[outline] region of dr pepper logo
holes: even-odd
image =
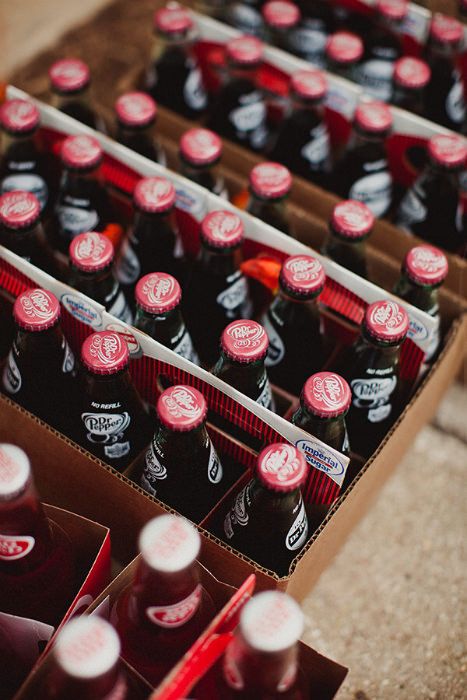
[[[199,606],[201,598],[202,589],[199,583],[192,593],[183,600],[175,604],[167,606],[151,606],[146,609],[146,613],[150,621],[161,627],[168,628],[174,628],[179,627],[185,624],[192,618]]]
[[[25,535],[4,535],[0,534],[0,560],[11,561],[21,559],[30,553],[34,547],[35,541],[33,537]]]

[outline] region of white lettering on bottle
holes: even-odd
[[[48,188],[46,183],[42,177],[36,174],[20,173],[22,174],[13,174],[8,176],[2,181],[1,188],[1,194],[8,192],[20,190],[29,192],[35,195],[39,201],[41,209],[42,211],[47,204],[48,196]]]
[[[155,624],[161,627],[170,629],[179,627],[187,623],[194,615],[198,609],[201,601],[202,591],[201,583],[184,599],[172,605],[160,606],[150,606],[146,609],[146,613],[149,620]]]
[[[384,171],[365,176],[356,181],[350,189],[348,198],[360,201],[367,205],[372,212],[376,217],[380,217],[384,215],[390,206],[392,197],[392,177],[388,171]]]
[[[236,281],[219,294],[216,299],[217,303],[225,309],[228,318],[235,318],[237,315],[236,311],[247,301],[248,295],[248,287],[247,282],[244,276],[239,273],[240,277],[236,276]]]
[[[324,53],[328,35],[320,29],[303,26],[292,31],[290,38],[290,44],[293,50],[303,56],[308,60],[314,63],[315,67],[324,67]]]
[[[373,378],[369,379],[355,379],[351,381],[351,385],[353,397],[352,403],[354,407],[368,410],[368,419],[372,422],[379,422],[387,418],[391,411],[390,397],[397,385],[397,379],[395,375],[382,379]]]
[[[57,208],[57,214],[59,222],[63,232],[71,238],[85,232],[95,230],[99,222],[99,218],[97,212],[93,209],[89,210],[67,205],[59,205]]]
[[[218,455],[211,441],[210,443],[210,452],[208,466],[208,478],[211,483],[215,484],[219,483],[222,479],[223,475],[223,469]]]
[[[325,124],[321,124],[310,131],[310,141],[301,148],[301,156],[308,161],[312,170],[318,170],[321,168],[328,158],[330,149],[329,134]]]
[[[34,537],[26,535],[12,535],[0,534],[0,560],[11,561],[20,559],[28,555],[32,550],[35,544],[35,540]]]
[[[16,394],[21,389],[22,383],[22,379],[14,354],[14,350],[10,349],[3,374],[3,385],[7,392],[11,394]]]
[[[426,219],[427,211],[426,207],[417,194],[415,185],[413,189],[408,190],[401,203],[396,218],[397,225],[409,232],[412,232],[412,225],[423,221]]]
[[[256,400],[256,403],[274,412],[274,403],[270,383],[265,373],[265,378],[264,385],[262,389],[260,394]]]
[[[161,464],[156,454],[153,443],[150,444],[145,456],[145,466],[140,483],[143,488],[153,495],[156,495],[157,490],[156,485],[157,480],[162,480],[167,478],[167,468]]]
[[[365,89],[368,93],[380,100],[386,102],[390,101],[392,90],[392,77],[394,69],[394,65],[392,61],[374,58],[364,62],[358,72],[358,81]]]
[[[205,109],[207,105],[207,95],[203,84],[201,71],[198,67],[194,67],[190,72],[185,82],[183,90],[184,98],[187,105],[192,109],[196,111],[200,111]]]
[[[451,121],[460,125],[464,122],[466,111],[463,85],[461,77],[458,71],[456,70],[453,75],[455,81],[450,90],[447,96],[445,106],[446,112]]]
[[[172,348],[175,353],[188,360],[195,364],[200,365],[200,360],[198,354],[194,348],[192,340],[190,335],[184,326],[180,341]]]
[[[308,521],[303,501],[303,500],[300,496],[299,511],[287,534],[285,543],[288,550],[293,551],[299,550],[305,543],[308,535]]]
[[[237,524],[243,527],[247,525],[249,519],[248,510],[251,502],[249,490],[250,490],[250,482],[237,495],[234,504],[230,511],[227,514],[224,521],[224,531],[227,538],[231,539],[234,534],[233,526]]]
[[[118,413],[89,413],[80,414],[87,432],[87,439],[94,444],[100,444],[104,445],[104,451],[107,456],[112,459],[116,459],[129,453],[131,444],[127,441],[122,443],[121,439],[131,422],[128,412]]]
[[[270,319],[268,313],[262,317],[261,324],[265,329],[269,339],[269,345],[267,355],[265,359],[265,363],[266,367],[275,366],[281,362],[285,354],[285,347],[282,339]]]
[[[70,373],[74,371],[75,365],[75,358],[73,353],[65,338],[63,338],[62,347],[64,353],[63,357],[62,368],[62,373]]]
[[[230,112],[229,119],[238,133],[245,134],[248,132],[252,132],[259,128],[264,124],[266,116],[266,106],[259,91],[255,91],[243,96],[241,99],[242,104]]]
[[[131,310],[127,302],[122,290],[120,290],[110,307],[109,306],[108,312],[120,320],[131,325],[133,321],[133,315]]]
[[[138,257],[134,251],[129,239],[126,239],[123,244],[121,252],[114,268],[115,275],[117,279],[121,284],[128,285],[135,283],[141,275],[141,266]]]

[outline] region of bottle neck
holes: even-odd
[[[1,136],[0,142],[2,142],[2,151],[6,160],[21,161],[32,159],[35,161],[37,157],[36,136],[37,132],[25,134],[11,134],[4,131]]]
[[[432,316],[437,316],[439,312],[438,294],[439,286],[426,286],[416,284],[403,272],[400,277],[394,288],[394,293],[398,296],[414,306],[424,311]]]
[[[283,289],[279,288],[279,292],[271,302],[270,313],[276,322],[283,327],[294,326],[295,319],[298,314],[305,313],[314,319],[319,325],[320,315],[318,305],[318,297],[306,300],[300,299],[295,299],[287,294]]]
[[[434,61],[442,59],[454,62],[459,52],[459,45],[446,42],[447,43],[442,43],[430,38],[427,45],[427,52],[429,60]]]
[[[354,128],[353,135],[349,144],[350,148],[371,147],[376,151],[379,150],[385,155],[385,134],[378,133],[374,134],[362,131],[358,128]]]
[[[90,107],[90,92],[88,86],[79,91],[63,94],[57,91],[53,91],[51,103],[53,107],[59,110],[63,110],[72,105],[78,104],[89,109]]]
[[[254,85],[256,83],[258,68],[259,70],[259,66],[255,65],[239,65],[231,63],[228,66],[228,73],[230,80],[234,81],[238,80],[242,80],[250,82]]]
[[[153,61],[157,62],[166,55],[172,53],[177,53],[184,59],[187,59],[192,41],[187,34],[173,35],[169,35],[160,33],[156,33],[154,38],[153,51]]]
[[[255,691],[261,691],[273,697],[278,697],[292,689],[296,682],[298,670],[298,646],[296,645],[280,652],[260,652],[253,649],[238,634],[226,650],[223,661],[223,674],[224,680],[228,686],[236,690],[243,690],[247,692]]]
[[[300,406],[292,418],[292,423],[305,430],[331,447],[346,454],[348,450],[347,440],[347,433],[345,419],[345,414],[331,418],[322,418],[311,413],[302,402]]]
[[[86,171],[78,171],[65,168],[63,172],[61,188],[68,194],[78,198],[81,196],[88,197],[93,189],[95,187],[101,183],[101,177],[100,166]]]
[[[151,609],[155,606],[166,606],[173,605],[186,599],[195,591],[199,583],[199,571],[196,561],[183,570],[169,573],[158,571],[152,568],[141,558],[138,565],[131,592],[139,618],[147,625],[151,623]]]
[[[68,674],[57,665],[55,671],[50,674],[51,696],[56,700],[111,700],[115,697],[121,699],[127,698],[127,681],[118,662],[114,667],[107,672],[96,678],[86,679],[82,679],[76,678]]]
[[[256,361],[247,363],[237,362],[229,358],[223,353],[221,353],[219,360],[211,371],[213,375],[218,377],[251,398],[256,400],[261,391],[265,375],[264,359],[260,359]]]
[[[153,143],[153,137],[154,123],[151,123],[143,127],[133,127],[117,122],[117,133],[116,138],[118,142],[131,148],[137,145],[139,150],[142,150],[142,146],[149,145],[152,147]]]
[[[96,301],[105,306],[115,294],[115,288],[117,284],[112,272],[112,264],[104,269],[96,272],[86,272],[72,266],[70,271],[69,284]]]
[[[357,349],[363,352],[368,359],[368,369],[379,368],[397,367],[399,362],[399,358],[401,343],[391,344],[386,344],[378,341],[370,337],[363,327],[356,345]]]
[[[114,408],[121,408],[122,404],[126,397],[128,391],[132,386],[132,380],[128,368],[125,368],[121,371],[106,375],[95,374],[84,368],[82,372],[83,380],[83,389],[88,401],[91,405],[95,404],[98,409],[105,403],[109,409]]]
[[[247,209],[249,213],[281,231],[288,228],[287,223],[287,195],[278,199],[261,199],[253,193],[251,194]]]
[[[209,275],[222,276],[228,276],[235,272],[239,269],[241,261],[241,247],[225,250],[215,250],[202,243],[200,251],[199,258],[201,265]]]
[[[316,121],[323,121],[324,117],[324,105],[323,100],[308,100],[300,98],[298,95],[293,95],[292,100],[292,111],[294,114],[299,113],[307,113],[311,116],[315,117]]]
[[[31,362],[32,367],[36,368],[43,363],[47,370],[58,369],[58,363],[62,372],[63,352],[65,341],[60,325],[57,322],[54,326],[43,331],[28,331],[18,327],[14,342],[14,347],[18,355],[22,358],[29,355],[34,358]],[[28,364],[28,360],[24,360],[24,364]]]
[[[43,234],[41,223],[37,223],[28,228],[17,230],[4,227],[0,230],[0,242],[8,248],[22,257],[28,257],[28,249],[42,246]],[[31,254],[35,251],[31,250]]]
[[[424,104],[423,105],[424,88],[412,88],[395,83],[394,87],[393,100],[394,105],[420,114],[423,112]]]
[[[173,431],[163,425],[159,425],[153,440],[158,448],[157,452],[164,455],[165,460],[169,463],[176,463],[181,472],[184,466],[191,467],[192,457],[209,444],[209,437],[204,422],[198,427],[189,431]],[[181,460],[186,460],[182,464]]]
[[[194,182],[204,187],[210,191],[214,191],[217,183],[217,179],[214,168],[214,165],[210,164],[203,166],[195,166],[189,163],[182,158],[180,160],[180,171],[182,175]]]
[[[152,213],[136,210],[134,220],[132,235],[140,244],[148,243],[148,245],[155,245],[154,238],[160,239],[167,235],[171,240],[174,233],[174,229],[172,225],[172,210],[167,212],[157,213]]]
[[[182,318],[180,306],[164,314],[154,314],[144,311],[138,304],[136,307],[135,326],[140,330],[146,333],[152,338],[170,349],[176,347],[185,331],[185,326]]]
[[[328,235],[322,247],[322,252],[336,262],[359,275],[365,277],[367,276],[366,261],[366,242],[368,235],[361,238],[355,238],[345,237],[340,235],[330,227]]]

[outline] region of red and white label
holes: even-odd
[[[202,588],[199,583],[192,593],[183,600],[171,605],[165,606],[151,606],[146,609],[146,613],[150,621],[161,627],[170,629],[180,627],[187,623],[195,614],[200,604],[202,592]]]
[[[307,464],[301,452],[291,445],[286,443],[280,443],[271,446],[263,450],[258,459],[258,472],[264,481],[272,487],[284,488],[288,490],[299,486],[302,482],[307,470]]]
[[[35,544],[35,540],[32,536],[22,535],[6,535],[0,534],[0,560],[12,561],[20,559],[28,555],[32,550]]]

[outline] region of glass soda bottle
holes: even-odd
[[[298,3],[301,13],[302,19],[298,27],[293,30],[291,37],[292,52],[309,62],[315,67],[324,68],[325,64],[325,49],[327,40],[334,27],[333,9],[328,0],[301,0]]]
[[[368,278],[366,251],[366,242],[372,231],[374,223],[374,216],[368,207],[360,201],[347,200],[335,205],[329,224],[329,231],[321,249],[322,254],[326,255],[337,263],[366,279]]]
[[[325,275],[322,265],[317,259],[307,255],[298,255],[287,258],[282,266],[279,281],[279,291],[261,321],[269,339],[269,346],[265,364],[271,381],[297,396],[305,380],[308,376],[322,367],[324,359],[324,352],[320,313],[318,307],[318,298],[324,287]]]
[[[222,156],[223,144],[218,135],[208,129],[198,128],[193,128],[184,133],[180,140],[179,154],[180,158],[180,172],[184,176],[219,196],[228,199],[228,195],[223,178],[216,171],[216,167]]]
[[[57,298],[50,291],[34,287],[19,295],[15,301],[13,308],[13,315],[16,327],[16,334],[3,371],[2,383],[4,392],[27,410],[67,434],[70,428],[68,421],[69,408],[75,397],[75,359],[60,326],[60,306]]]
[[[60,632],[52,649],[52,665],[45,681],[45,700],[130,700],[130,696],[127,678],[120,664],[120,641],[117,633],[110,623],[97,615],[84,615],[67,622]]]
[[[218,356],[219,338],[226,325],[231,321],[252,314],[247,281],[240,270],[241,256],[241,248],[244,238],[244,226],[237,214],[227,211],[216,211],[208,214],[201,224],[200,239],[201,245],[199,255],[193,266],[185,297],[184,311],[190,332],[202,362],[208,366],[212,366]]]
[[[404,196],[395,217],[395,223],[405,230],[447,250],[454,252],[461,252],[467,240],[467,233],[463,227],[460,176],[467,161],[467,143],[461,136],[440,134],[431,138],[428,144],[428,165]]]
[[[262,38],[264,34],[264,23],[261,11],[263,0],[249,0],[237,1],[233,0],[225,3],[226,7],[224,7],[223,18],[226,23],[236,28],[243,33],[257,37]]]
[[[367,307],[360,335],[348,351],[344,352],[336,370],[340,374],[349,382],[352,392],[352,402],[347,418],[350,443],[353,451],[366,458],[372,454],[397,418],[400,409],[401,389],[399,375],[400,347],[407,334],[409,323],[408,316],[404,308],[393,300],[381,300],[373,303]]]
[[[309,467],[303,454],[289,443],[276,443],[264,448],[259,455],[254,476],[236,496],[225,518],[221,537],[232,547],[262,566],[282,576],[287,575],[291,563],[305,544],[308,537],[308,520],[300,488],[308,477]]]
[[[256,74],[262,62],[263,50],[262,42],[251,36],[244,35],[229,41],[226,46],[226,55],[228,71],[228,77],[226,82],[220,89],[213,103],[211,114],[208,120],[208,126],[219,135],[256,151],[261,151],[265,148],[268,138],[267,113],[265,99],[256,82]]]
[[[224,330],[221,337],[221,350],[219,359],[211,370],[212,374],[229,384],[259,404],[270,410],[275,411],[274,401],[265,362],[269,344],[268,336],[263,326],[253,320],[241,319],[229,324]]]
[[[426,361],[431,361],[436,355],[441,340],[440,335],[441,320],[439,307],[438,292],[448,273],[448,260],[442,251],[430,245],[421,245],[413,248],[406,255],[401,271],[401,275],[394,288],[393,292],[401,298],[437,319],[438,327],[426,355]]]
[[[466,122],[466,101],[462,77],[457,64],[462,48],[464,31],[461,23],[452,17],[435,12],[432,17],[430,32],[425,54],[428,63],[431,69],[431,79],[427,88],[426,101],[427,107],[426,114],[427,118],[452,130],[465,132]]]
[[[114,107],[117,125],[116,140],[120,143],[143,156],[155,162],[165,166],[166,160],[163,150],[154,136],[154,128],[157,116],[157,105],[149,94],[135,91],[123,94],[117,100]]]
[[[51,238],[54,245],[59,251],[66,255],[71,241],[78,234],[90,231],[103,231],[108,224],[115,221],[115,216],[112,210],[108,196],[101,180],[100,167],[103,157],[103,152],[99,143],[95,138],[86,135],[68,136],[63,142],[61,149],[61,157],[63,168],[60,190],[55,210],[56,218],[55,227],[51,229]]]
[[[70,266],[68,282],[71,286],[103,305],[107,311],[125,323],[132,324],[133,316],[119,283],[114,276],[113,272],[114,250],[113,244],[106,235],[95,232],[86,232],[75,237],[70,245],[69,252]]]
[[[292,187],[292,177],[288,168],[277,162],[264,162],[254,166],[250,173],[249,181],[250,198],[247,207],[248,212],[287,235],[294,236],[293,228],[289,220],[287,209],[287,199]]]
[[[182,292],[178,281],[169,274],[162,272],[153,272],[141,278],[136,285],[135,294],[136,305],[135,326],[155,340],[179,355],[199,365],[200,361],[182,316],[181,307]]]
[[[393,81],[393,96],[392,100],[393,104],[401,108],[421,116],[425,116],[426,106],[426,88],[430,81],[431,71],[427,63],[420,59],[409,56],[404,56],[397,61],[394,66]]]
[[[216,504],[225,491],[225,482],[222,465],[206,429],[207,404],[202,394],[191,386],[175,385],[165,390],[160,396],[157,402],[157,411],[159,423],[151,443],[144,457],[141,461],[142,471],[139,484],[148,492],[195,522],[200,522]],[[190,498],[187,499],[186,486],[190,484]]]
[[[22,449],[11,444],[1,443],[0,449],[0,612],[36,620],[55,626],[59,624],[75,595],[75,554],[73,546],[68,536],[57,523],[47,517],[35,489],[28,457]]]
[[[123,658],[135,668],[149,683],[156,686],[201,634],[214,616],[215,610],[211,597],[201,583],[199,566],[196,560],[200,550],[201,540],[197,530],[186,519],[170,514],[165,514],[149,521],[141,531],[139,539],[140,556],[133,581],[121,592],[112,612],[111,619],[121,638]]]
[[[43,212],[49,202],[50,196],[50,187],[47,180],[48,164],[45,156],[39,149],[37,142],[37,135],[40,124],[40,116],[38,108],[31,102],[21,99],[13,99],[5,102],[0,107],[0,123],[3,133],[2,157],[0,163],[0,194],[7,192],[20,190],[29,192],[35,195],[39,201]],[[46,208],[47,214],[50,207]]]
[[[393,182],[387,159],[386,146],[386,140],[391,131],[393,121],[390,109],[382,102],[373,101],[360,103],[355,113],[353,134],[341,158],[337,161],[332,176],[332,185],[331,189],[343,198],[357,200],[366,204],[376,217],[381,217],[385,215],[391,206],[393,193]]]
[[[296,4],[287,0],[270,0],[262,6],[262,14],[265,26],[265,38],[268,43],[278,47],[287,51],[291,48],[291,36],[294,30],[298,26],[300,19],[300,10]]]
[[[146,408],[132,381],[129,371],[129,352],[127,344],[122,336],[113,331],[99,331],[88,336],[82,345],[81,356],[82,366],[81,389],[78,405],[79,415],[74,416],[79,427],[77,433],[77,441],[92,453],[118,470],[124,470],[130,463],[150,442],[153,432],[153,425]]]
[[[291,77],[290,87],[291,111],[281,123],[275,145],[271,153],[271,159],[280,163],[296,174],[318,184],[324,185],[330,169],[330,146],[329,135],[324,112],[324,102],[328,87],[325,75],[319,71],[307,71],[295,72]]]
[[[346,31],[338,31],[331,35],[328,40],[326,46],[326,51],[327,67],[329,71],[349,80],[355,81],[359,70],[359,64],[364,53],[364,44],[360,37],[356,34]]]
[[[103,120],[91,103],[89,92],[90,86],[90,73],[88,65],[82,60],[74,58],[66,58],[55,61],[49,69],[50,86],[52,93],[52,102],[53,106],[69,116],[85,124],[91,128],[105,132],[105,126]]]
[[[0,196],[0,244],[34,265],[57,277],[58,271],[42,227],[40,203],[36,196],[30,192],[24,191],[10,191]]]
[[[201,72],[197,64],[192,48],[194,33],[193,21],[188,10],[175,2],[171,2],[155,12],[153,24],[156,37],[152,63],[146,74],[146,91],[159,103],[175,111],[188,119],[199,119],[207,108],[208,100]]]
[[[298,643],[304,629],[304,618],[299,606],[290,596],[279,591],[264,591],[255,595],[246,603],[241,612],[239,625],[221,660],[215,668],[217,697],[227,700],[263,700],[268,699],[295,700],[304,700],[314,695],[300,667]]]
[[[173,275],[179,279],[183,270],[183,247],[174,216],[176,197],[174,186],[164,177],[148,177],[140,180],[134,189],[133,200],[135,212],[132,226],[122,248],[115,267],[116,276],[126,292],[128,298],[133,300],[135,286],[138,279],[156,269]]]
[[[375,98],[384,102],[390,102],[392,95],[392,77],[395,63],[402,53],[401,36],[401,26],[408,13],[408,0],[379,0],[376,4],[376,24],[366,42],[364,58],[357,73],[357,80],[367,93]]]

